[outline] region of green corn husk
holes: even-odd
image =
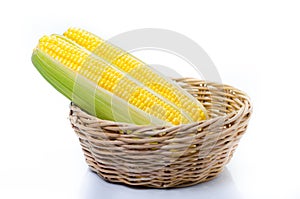
[[[91,114],[101,119],[137,124],[138,125],[171,125],[171,124],[145,112],[139,109],[122,99],[103,89],[83,76],[66,67],[36,47],[32,55],[32,62],[36,68],[40,73],[52,86],[66,97],[72,101],[82,109]]]

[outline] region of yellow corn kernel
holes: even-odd
[[[131,76],[163,97],[181,109],[185,112],[191,117],[193,121],[197,121],[206,119],[205,108],[198,102],[193,99],[193,100],[171,83],[165,80],[163,77],[156,73],[151,69],[144,63],[125,51],[110,44],[106,42],[102,39],[95,35],[87,31],[81,29],[75,28],[70,28],[63,34],[68,38],[79,44],[81,46],[92,52],[96,55],[104,59],[118,68],[127,73]]]
[[[165,102],[164,100],[156,96],[145,88],[140,87],[136,82],[134,82],[120,71],[98,58],[90,55],[90,53],[71,43],[63,39],[53,35],[54,36],[46,36],[40,39],[38,46],[38,48],[45,52],[52,57],[65,66],[77,72],[106,90],[127,101],[131,104],[148,113],[173,124],[188,123],[188,119],[181,114],[179,110]]]

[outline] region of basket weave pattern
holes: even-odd
[[[140,126],[98,119],[86,113],[72,103],[70,106],[70,119],[72,126],[79,138],[85,157],[87,163],[91,169],[104,179],[111,182],[122,183],[135,186],[143,186],[159,188],[176,187],[183,187],[210,180],[219,174],[231,158],[236,148],[241,137],[246,130],[252,109],[248,96],[244,93],[230,86],[213,83],[209,83],[195,79],[187,78],[175,79],[185,89],[199,100],[204,105],[208,112],[210,119],[194,123],[168,127],[169,126]]]

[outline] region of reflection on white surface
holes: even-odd
[[[88,169],[83,179],[80,189],[80,198],[93,199],[101,198],[110,199],[132,199],[139,198],[137,199],[158,198],[170,198],[175,199],[179,198],[196,199],[204,198],[207,199],[224,199],[228,198],[233,199],[240,199],[242,198],[234,183],[232,178],[230,172],[226,169],[216,178],[210,181],[189,187],[182,188],[164,189],[140,188],[136,188],[130,187],[123,185],[110,183],[105,181],[101,178],[95,173]]]

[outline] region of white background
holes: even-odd
[[[300,31],[300,6],[298,1],[264,1],[260,0],[244,1],[239,0],[215,1],[150,1],[89,1],[81,2],[76,0],[65,2],[54,0],[46,2],[29,0],[27,1],[2,1],[0,6],[1,34],[0,40],[1,70],[0,86],[1,98],[0,119],[1,123],[0,152],[0,198],[163,198],[167,197],[178,198],[300,198],[299,127],[299,103]],[[160,28],[169,29],[183,34],[195,41],[207,52],[216,65],[224,83],[232,85],[248,93],[252,99],[254,106],[254,112],[247,132],[242,139],[232,160],[221,175],[213,181],[188,188],[168,190],[142,190],[106,183],[89,171],[82,154],[78,140],[71,128],[67,118],[69,101],[52,88],[39,74],[30,62],[31,52],[43,34],[61,33],[71,26],[82,27],[106,38],[137,28]]]

